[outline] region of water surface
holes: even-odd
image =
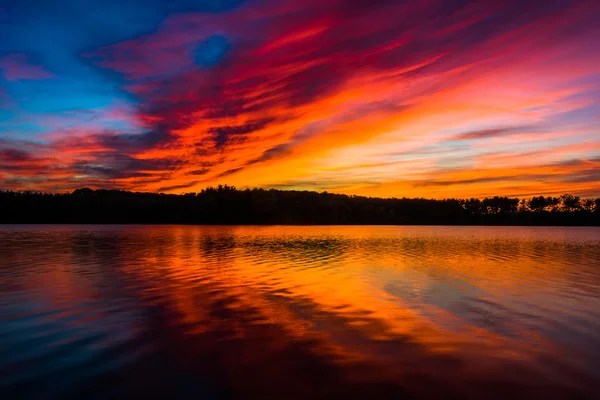
[[[597,398],[600,387],[600,228],[498,227],[234,227],[140,226],[0,226],[0,397],[5,398],[271,398]]]

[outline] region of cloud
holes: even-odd
[[[247,135],[263,129],[275,120],[274,118],[262,118],[264,119],[252,120],[241,125],[209,127],[208,133],[214,135],[214,141],[217,148],[221,148],[230,142],[235,141],[239,142],[244,140]]]
[[[22,162],[27,161],[31,159],[31,155],[27,152],[22,150],[8,148],[6,149],[0,149],[0,162]]]
[[[33,64],[30,61],[30,57],[24,54],[13,53],[0,58],[0,70],[2,75],[7,81],[30,80],[38,80],[49,79],[53,77],[51,73],[43,69],[43,67],[39,65]]]
[[[323,187],[329,182],[339,191],[372,190],[384,195],[408,195],[430,189],[436,197],[445,190],[478,186],[514,191],[506,182],[519,180],[516,174],[503,175],[480,164],[544,167],[566,157],[584,159],[598,140],[589,136],[597,126],[597,57],[594,45],[600,37],[600,5],[590,2],[555,1],[538,4],[454,0],[410,1],[298,1],[252,0],[210,6],[207,2],[161,2],[152,0],[141,8],[131,4],[121,11],[111,2],[107,5],[118,24],[113,31],[95,34],[99,25],[112,19],[102,16],[88,28],[82,22],[79,36],[66,29],[79,50],[67,58],[66,41],[57,41],[59,47],[39,58],[11,55],[13,64],[1,70],[14,105],[9,105],[10,117],[0,117],[0,131],[6,122],[33,137],[31,126],[43,130],[44,147],[23,149],[29,156],[6,153],[3,159],[13,181],[41,185],[38,176],[48,177],[46,187],[97,184],[141,190],[176,191],[220,183],[224,178],[236,185]],[[80,91],[94,96],[94,107],[81,105],[81,112],[44,115],[22,109],[60,104],[60,92],[77,78],[90,84]],[[570,180],[588,180],[578,165],[565,165],[565,174],[530,174],[569,188]],[[62,57],[86,63],[80,70],[48,68],[35,62]],[[571,147],[568,154],[559,153],[546,163],[543,149]],[[15,48],[32,46],[12,37]],[[106,96],[115,101],[96,106]],[[53,79],[43,73],[59,71]],[[91,10],[102,5],[94,1]],[[33,79],[47,79],[45,85]],[[122,26],[129,19],[133,26]]]
[[[188,174],[193,175],[204,175],[210,172],[210,169],[206,168],[201,168],[203,169],[193,170],[188,172]]]
[[[93,160],[75,162],[70,166],[74,171],[79,174],[95,176],[99,178],[116,179],[124,178],[153,176],[154,173],[167,171],[176,168],[180,162],[176,159],[169,159],[165,158],[159,159],[138,159],[128,156],[120,154],[112,154],[107,154],[95,155]]]
[[[252,160],[248,161],[246,165],[250,165],[264,162],[288,155],[292,150],[293,145],[290,143],[285,143],[273,147],[266,150],[262,153],[262,155]]]
[[[241,167],[238,167],[238,168],[229,169],[217,175],[216,178],[221,178],[229,176],[241,171],[245,168]]]
[[[472,170],[468,169],[439,173],[437,177],[430,176],[411,181],[410,184],[413,188],[422,189],[443,188],[447,193],[456,192],[461,198],[473,193],[478,197],[493,195],[490,186],[499,192],[515,194],[514,187],[533,187],[537,186],[541,188],[552,187],[550,191],[544,189],[544,193],[560,194],[566,192],[587,195],[594,192],[591,189],[600,185],[600,156],[593,159],[571,159],[560,162],[548,164],[523,167],[485,168]],[[523,197],[530,194],[522,193]]]
[[[121,154],[134,154],[139,153],[147,149],[155,148],[158,146],[166,146],[172,141],[177,139],[167,131],[159,128],[155,128],[140,134],[118,133],[110,133],[97,135],[96,139],[99,144],[115,151]]]
[[[201,181],[192,181],[187,183],[178,185],[160,187],[155,191],[160,192],[167,192],[178,191],[184,189],[188,189],[193,187],[199,183]]]
[[[475,140],[491,138],[495,138],[501,136],[509,135],[517,133],[526,132],[532,129],[530,127],[524,126],[522,127],[517,127],[497,128],[485,129],[467,132],[457,135],[450,139],[454,141]]]

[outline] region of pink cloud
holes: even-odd
[[[0,59],[0,70],[5,79],[9,81],[24,80],[39,80],[51,78],[53,75],[49,72],[43,69],[41,66],[32,64],[29,61],[29,57],[23,54],[11,54]]]
[[[256,186],[319,177],[318,182],[345,180],[349,191],[362,182],[390,182],[388,189],[381,188],[380,195],[444,192],[456,186],[493,185],[502,190],[505,179],[514,180],[511,173],[472,169],[432,185],[411,186],[409,174],[429,172],[424,181],[446,170],[490,164],[504,168],[525,158],[544,164],[544,152],[530,154],[535,150],[582,143],[582,133],[573,134],[569,120],[548,124],[549,117],[594,105],[591,83],[575,83],[597,71],[598,52],[593,50],[600,33],[596,22],[600,9],[597,2],[530,4],[509,0],[502,2],[470,2],[438,0],[376,2],[366,1],[264,1],[246,4],[223,14],[192,13],[171,15],[154,32],[97,49],[86,54],[95,65],[120,73],[116,84],[136,98],[134,109],[118,106],[92,114],[81,127],[78,116],[53,115],[39,122],[53,130],[42,138],[53,142],[57,160],[69,156],[71,173],[111,185],[118,181],[124,187],[147,190],[170,187],[174,190],[221,182]],[[18,54],[0,61],[0,70],[9,80],[42,79],[50,74]],[[202,44],[214,36],[225,38],[227,50],[214,66],[201,63]],[[589,146],[571,148],[554,161],[583,158]],[[530,174],[555,179],[555,174],[544,170]],[[588,186],[587,168],[578,179]],[[400,176],[408,182],[403,186],[392,183]],[[455,132],[454,144],[447,144],[449,132]],[[486,158],[492,149],[499,149],[499,156]],[[506,127],[532,127],[521,132]],[[589,124],[587,117],[578,117],[578,123]],[[349,166],[342,177],[336,168]],[[556,184],[571,187],[567,178]]]

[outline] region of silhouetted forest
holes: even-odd
[[[68,194],[56,194],[28,192],[0,191],[0,223],[93,223],[178,224],[324,224],[483,225],[600,225],[600,199],[582,199],[576,196],[545,197],[541,196],[528,199],[497,197],[481,199],[453,199],[435,200],[420,198],[391,198],[387,199],[305,191],[292,191],[253,189],[239,190],[229,185],[205,189],[198,193],[189,193],[181,195],[105,190],[78,189]]]

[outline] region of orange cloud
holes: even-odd
[[[92,64],[119,76],[114,83],[134,99],[136,104],[99,117],[100,128],[60,131],[61,120],[44,120],[54,130],[44,137],[44,149],[32,149],[22,161],[10,158],[17,145],[4,143],[6,187],[70,189],[86,185],[150,191],[186,192],[221,183],[249,186],[313,189],[370,195],[442,197],[573,192],[600,195],[598,178],[600,78],[597,71],[600,54],[593,47],[600,35],[596,22],[600,9],[594,2],[532,6],[509,2],[494,4],[437,1],[376,4],[316,1],[251,3],[219,15],[199,13],[172,15],[154,32],[85,53]],[[110,128],[108,122],[127,122],[137,130],[133,133]]]

